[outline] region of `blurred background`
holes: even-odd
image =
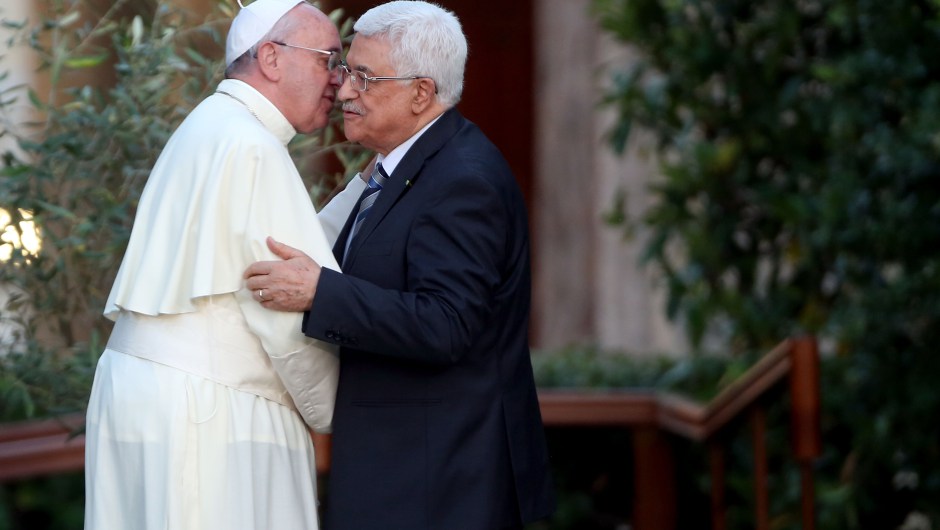
[[[533,245],[533,357],[560,500],[556,516],[532,529],[940,529],[940,204],[940,3],[936,0],[512,0],[505,2],[441,0],[461,21],[471,46],[464,95],[458,107],[502,149],[526,197]],[[111,328],[101,311],[126,243],[137,199],[161,147],[179,122],[221,79],[224,36],[237,5],[233,0],[2,0],[0,15],[0,529],[82,527],[82,416],[95,365]],[[321,133],[295,141],[291,147],[315,203],[320,205],[362,164],[367,154],[343,141],[340,119]],[[348,37],[355,17],[375,4],[374,0],[320,1]],[[321,496],[328,494],[328,439],[320,439]]]

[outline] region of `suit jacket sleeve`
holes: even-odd
[[[304,331],[308,336],[373,353],[439,364],[456,362],[469,348],[482,329],[501,279],[507,246],[508,206],[495,186],[480,174],[493,169],[482,164],[461,164],[461,170],[447,175],[447,185],[439,185],[426,197],[402,241],[384,241],[390,245],[405,245],[404,289],[384,287],[350,275],[344,275],[323,269],[312,306],[304,323]],[[385,222],[395,222],[393,211]],[[381,260],[376,260],[372,266],[383,267]]]

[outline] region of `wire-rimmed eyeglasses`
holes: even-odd
[[[418,75],[410,76],[368,76],[365,72],[350,69],[348,65],[343,61],[338,65],[341,70],[343,84],[349,78],[352,88],[360,92],[367,92],[370,82],[375,82],[389,80],[399,80],[399,81],[420,79],[423,78],[434,79],[427,76]]]
[[[335,50],[327,50],[311,48],[290,44],[278,41],[270,41],[274,44],[290,48],[300,49],[315,52],[329,56],[327,66],[328,71],[335,72],[337,67],[342,66],[343,62],[339,51]]]

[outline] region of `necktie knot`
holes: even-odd
[[[381,190],[388,178],[385,174],[384,170],[381,163],[377,162],[369,179],[368,183],[368,187],[376,189]]]

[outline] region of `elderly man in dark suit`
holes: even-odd
[[[332,465],[325,519],[330,530],[487,530],[514,528],[549,515],[555,503],[527,340],[530,305],[530,269],[527,218],[522,195],[503,156],[484,134],[454,108],[461,94],[468,45],[456,16],[438,6],[420,1],[395,1],[374,8],[357,20],[341,89],[346,137],[378,152],[368,185],[333,248],[344,274],[322,268],[303,253],[270,239],[268,245],[285,261],[256,263],[246,271],[247,287],[256,294],[263,288],[265,308],[306,312],[302,329],[308,336],[340,345],[341,372],[334,421]]]

